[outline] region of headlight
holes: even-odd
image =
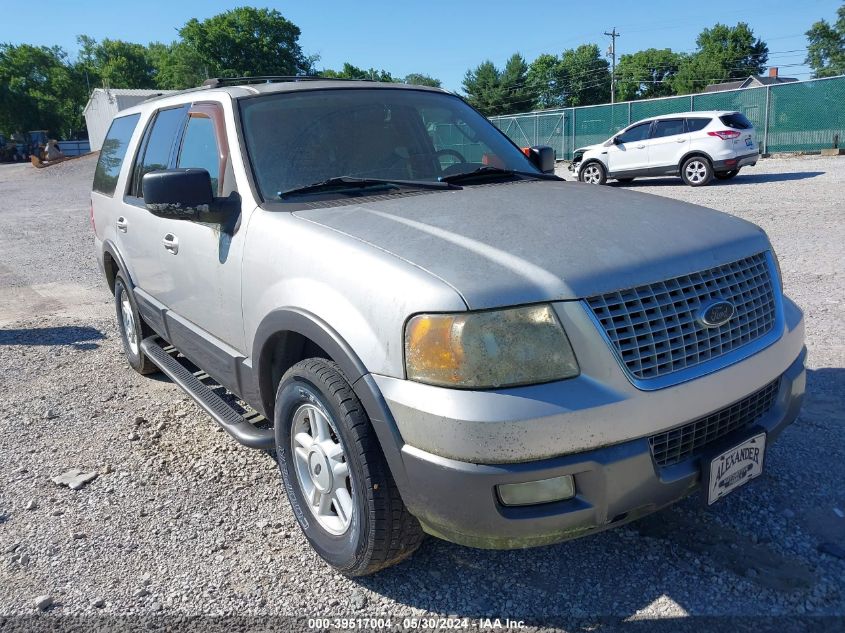
[[[435,385],[468,388],[492,388],[540,383],[574,377],[579,374],[579,367],[567,337],[550,305],[536,305],[502,310],[471,313],[417,315],[408,322],[405,333],[406,370],[409,379]]]

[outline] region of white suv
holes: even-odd
[[[576,149],[570,170],[575,173],[580,181],[593,184],[603,184],[610,178],[625,183],[639,177],[678,175],[690,186],[707,185],[713,177],[723,180],[733,178],[743,166],[756,164],[759,154],[754,126],[742,113],[722,111],[680,113],[649,118],[632,124],[603,143]]]

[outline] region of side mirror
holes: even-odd
[[[549,146],[534,146],[526,149],[525,153],[528,158],[542,173],[553,174],[555,170],[555,150]]]
[[[604,144],[605,147],[608,147],[612,145],[617,145],[621,144],[621,142],[619,136],[614,136],[606,142]]]
[[[230,209],[220,201],[228,199],[215,199],[212,193],[211,179],[207,170],[195,168],[178,168],[174,169],[152,171],[144,175],[142,185],[145,206],[149,212],[158,217],[221,224],[230,216]]]

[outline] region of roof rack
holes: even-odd
[[[234,86],[246,84],[310,81],[376,81],[368,79],[352,80],[354,79],[324,77],[317,75],[296,75],[292,76],[278,75],[269,75],[266,76],[232,77],[210,78],[204,81],[201,87],[216,88],[226,86]]]

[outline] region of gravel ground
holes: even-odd
[[[556,628],[585,628],[626,619],[694,617],[673,623],[723,622],[726,616],[786,629],[784,616],[807,618],[798,622],[840,627],[845,616],[845,459],[845,349],[841,336],[845,282],[843,273],[845,158],[766,159],[731,182],[691,190],[675,179],[638,181],[629,188],[707,205],[756,222],[767,230],[780,256],[787,292],[806,312],[809,355],[808,393],[802,415],[769,450],[764,477],[708,511],[696,497],[627,527],[551,547],[505,553],[472,550],[429,538],[410,561],[372,577],[352,581],[332,572],[308,547],[285,501],[276,467],[266,454],[239,447],[166,378],[141,378],[124,364],[110,297],[95,265],[88,215],[89,191],[94,162],[87,157],[39,171],[24,165],[0,165],[0,593],[0,625],[44,626],[66,616],[132,618],[152,615],[168,622],[190,615],[270,616],[285,629],[294,624],[277,616],[403,617],[435,614],[519,619]],[[51,478],[73,468],[98,476],[77,491],[55,484]]]

